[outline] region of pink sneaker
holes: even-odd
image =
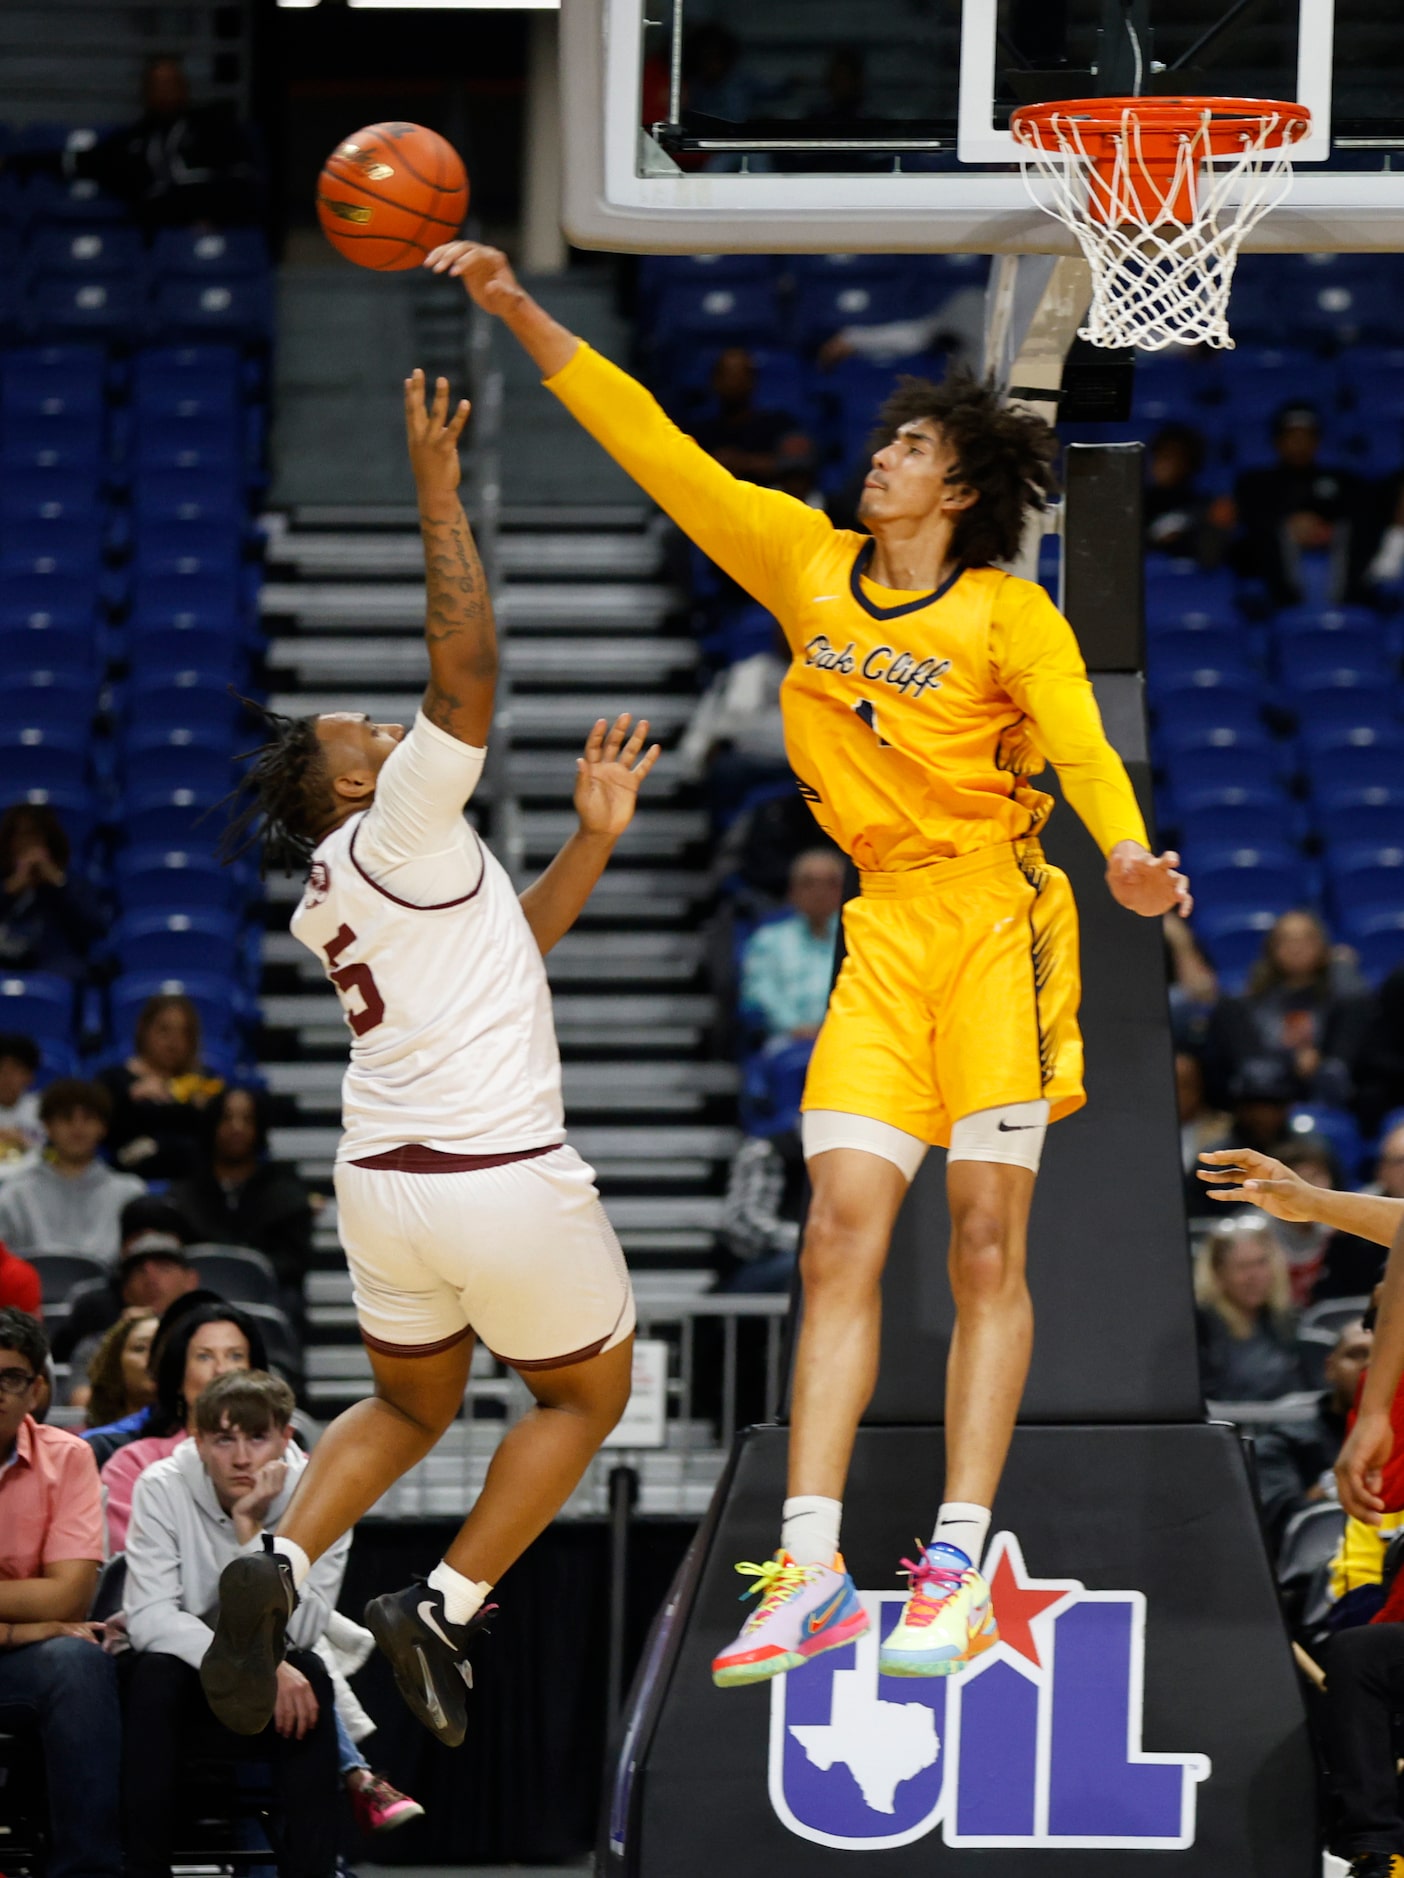
[[[395,1789],[384,1778],[366,1772],[354,1777],[349,1786],[351,1802],[358,1828],[364,1833],[380,1833],[393,1830],[423,1816],[425,1810],[419,1802]]]
[[[764,1564],[741,1563],[737,1571],[758,1581],[751,1589],[761,1597],[736,1639],[712,1661],[713,1682],[721,1688],[768,1680],[825,1651],[851,1642],[869,1629],[869,1621],[841,1558],[836,1558],[834,1566],[798,1565],[782,1550]]]

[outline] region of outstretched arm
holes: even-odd
[[[1323,1189],[1308,1183],[1282,1162],[1252,1150],[1239,1148],[1201,1153],[1198,1179],[1206,1184],[1208,1199],[1234,1205],[1249,1199],[1274,1217],[1290,1222],[1314,1222],[1380,1245],[1391,1245],[1404,1217],[1404,1201],[1380,1195]]]
[[[431,675],[422,706],[425,717],[439,729],[475,748],[485,745],[492,718],[498,662],[493,609],[473,537],[458,495],[460,472],[458,445],[471,406],[463,399],[450,416],[448,379],[439,377],[430,403],[423,372],[417,368],[405,382],[405,412],[408,449],[415,478],[426,571],[426,635]]]
[[[661,754],[657,743],[644,752],[648,721],[641,719],[626,741],[631,716],[623,713],[607,731],[605,719],[597,720],[589,735],[583,756],[577,760],[577,780],[573,798],[580,824],[542,875],[520,895],[520,903],[543,956],[572,928],[606,866],[616,842],[633,817],[639,787]]]

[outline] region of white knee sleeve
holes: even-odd
[[[1049,1103],[1045,1098],[976,1112],[961,1118],[953,1125],[947,1162],[962,1160],[992,1162],[1026,1167],[1036,1174],[1038,1170],[1049,1117]]]
[[[855,1114],[821,1109],[804,1111],[801,1118],[802,1151],[807,1161],[824,1152],[838,1148],[855,1149],[880,1156],[897,1166],[909,1183],[914,1177],[927,1150],[928,1143],[890,1124]]]

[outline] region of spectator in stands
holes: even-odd
[[[38,1318],[42,1309],[42,1288],[39,1273],[33,1265],[14,1254],[0,1240],[0,1308],[8,1307],[21,1310]]]
[[[1296,1320],[1290,1305],[1290,1280],[1285,1256],[1268,1222],[1258,1215],[1242,1215],[1222,1222],[1208,1237],[1197,1258],[1195,1275],[1201,1380],[1207,1399],[1228,1402],[1269,1402],[1304,1387],[1295,1340]]]
[[[1218,507],[1226,525],[1239,527],[1234,557],[1240,574],[1262,580],[1274,605],[1292,605],[1305,598],[1305,556],[1319,556],[1328,563],[1315,597],[1329,604],[1365,598],[1365,572],[1371,546],[1370,506],[1363,485],[1349,472],[1320,463],[1321,419],[1315,405],[1295,399],[1280,408],[1273,421],[1272,440],[1277,462],[1271,467],[1244,470],[1237,479],[1232,501]]]
[[[1218,978],[1186,922],[1177,916],[1163,921],[1169,967],[1171,1024],[1177,1046],[1198,1054],[1202,1048],[1211,1012],[1219,997]]]
[[[263,1253],[272,1261],[281,1287],[300,1317],[303,1279],[311,1260],[313,1213],[307,1189],[291,1167],[267,1158],[269,1117],[267,1099],[262,1092],[244,1088],[225,1088],[210,1099],[202,1114],[206,1160],[198,1170],[169,1187],[168,1199],[184,1216],[196,1241],[250,1247]]]
[[[86,1366],[86,1380],[70,1391],[70,1403],[87,1409],[86,1426],[92,1430],[145,1410],[155,1400],[155,1383],[147,1364],[159,1321],[159,1315],[138,1305],[128,1309],[103,1338]]]
[[[1198,1057],[1189,1051],[1179,1050],[1174,1057],[1182,1166],[1186,1182],[1187,1209],[1191,1217],[1210,1211],[1197,1179],[1198,1155],[1224,1139],[1229,1124],[1227,1115],[1210,1108],[1206,1100],[1202,1067]]]
[[[131,1307],[142,1307],[159,1316],[179,1297],[193,1290],[199,1280],[184,1250],[192,1236],[183,1216],[164,1199],[142,1193],[123,1207],[120,1217],[120,1251],[115,1269],[105,1278],[92,1280],[76,1287],[71,1295],[68,1315],[54,1334],[55,1356],[82,1371],[104,1335]]]
[[[267,1355],[259,1325],[235,1306],[213,1297],[181,1313],[163,1337],[159,1328],[149,1362],[154,1363],[154,1398],[141,1423],[142,1432],[103,1461],[100,1470],[105,1497],[107,1528],[111,1551],[124,1549],[136,1482],[149,1466],[173,1453],[192,1431],[194,1407],[205,1387],[231,1372],[267,1369]]]
[[[1301,1308],[1314,1301],[1325,1271],[1327,1249],[1333,1234],[1330,1228],[1318,1220],[1279,1221],[1275,1229],[1289,1264],[1294,1305]],[[1283,1148],[1280,1159],[1285,1167],[1310,1186],[1323,1191],[1333,1191],[1342,1185],[1341,1171],[1330,1142],[1319,1134],[1294,1135]]]
[[[15,1251],[64,1250],[85,1252],[115,1263],[120,1243],[120,1216],[125,1203],[145,1191],[145,1183],[134,1174],[117,1172],[97,1157],[111,1117],[111,1099],[102,1084],[72,1077],[52,1082],[41,1097],[40,1116],[49,1144],[44,1158],[0,1184],[0,1236]]]
[[[739,1263],[739,1269],[720,1287],[727,1292],[787,1292],[790,1288],[796,1264],[806,1187],[803,1156],[797,1125],[767,1137],[751,1136],[744,1140],[731,1164],[723,1210],[722,1233],[725,1247]]]
[[[1321,1266],[1312,1293],[1313,1302],[1331,1298],[1356,1298],[1370,1295],[1383,1276],[1386,1246],[1352,1232],[1337,1230],[1330,1233],[1322,1249]],[[1364,1194],[1381,1196],[1392,1201],[1404,1201],[1404,1123],[1393,1127],[1379,1143],[1376,1179],[1361,1190]]]
[[[101,1072],[100,1080],[111,1095],[113,1106],[109,1151],[118,1163],[151,1179],[178,1179],[199,1166],[203,1130],[200,1110],[224,1084],[202,1066],[200,1018],[193,1001],[181,994],[155,994],[145,1002],[136,1021],[133,1053],[123,1064]]]
[[[1359,1114],[1366,1133],[1374,1133],[1395,1108],[1404,1107],[1404,962],[1385,977],[1376,994],[1374,1015],[1356,1067]]]
[[[246,1338],[251,1358],[258,1364],[267,1355],[260,1330],[214,1291],[200,1287],[176,1299],[162,1314],[148,1358],[148,1368],[156,1384],[156,1398],[146,1407],[106,1425],[86,1430],[83,1437],[91,1445],[100,1469],[117,1451],[145,1437],[170,1435],[182,1429],[188,1414],[182,1391],[189,1340],[208,1322],[235,1322]],[[168,1346],[178,1343],[177,1352],[166,1361]]]
[[[751,352],[740,346],[723,349],[712,371],[711,386],[716,402],[716,414],[694,424],[695,440],[733,474],[762,485],[775,486],[808,468],[812,476],[815,448],[799,420],[787,411],[757,407],[755,400],[756,368]]]
[[[100,1489],[94,1460],[81,1439],[37,1420],[49,1351],[41,1326],[24,1312],[0,1308],[0,1722],[7,1730],[37,1722],[43,1749],[50,1821],[49,1878],[117,1878],[123,1872],[118,1807],[120,1725],[114,1660],[101,1649],[95,1628],[85,1622],[104,1555]]]
[[[347,1534],[314,1564],[287,1624],[289,1652],[278,1668],[278,1698],[273,1721],[260,1737],[237,1737],[214,1721],[197,1675],[210,1640],[209,1614],[217,1604],[220,1572],[278,1523],[306,1462],[291,1440],[292,1395],[285,1384],[264,1372],[224,1376],[205,1390],[195,1409],[195,1438],[148,1471],[138,1483],[128,1539],[125,1617],[134,1653],[124,1661],[123,1807],[129,1878],[165,1878],[170,1871],[173,1819],[183,1762],[192,1749],[228,1755],[245,1752],[272,1763],[281,1817],[278,1868],[285,1878],[319,1878],[334,1871],[337,1855],[338,1755],[330,1674],[314,1650],[336,1606],[351,1540]]]
[[[1231,1126],[1226,1136],[1204,1152],[1249,1149],[1268,1156],[1279,1157],[1288,1144],[1287,1118],[1293,1098],[1293,1085],[1276,1059],[1248,1059],[1236,1072],[1229,1087]]]
[[[1210,499],[1197,486],[1205,462],[1205,441],[1202,433],[1189,424],[1171,423],[1162,427],[1151,441],[1147,455],[1147,474],[1143,502],[1145,549],[1181,559],[1191,559],[1205,569],[1216,567],[1222,558],[1224,543],[1222,531],[1212,524]]]
[[[1264,1528],[1271,1548],[1275,1550],[1290,1519],[1306,1506],[1337,1498],[1333,1469],[1343,1441],[1361,1377],[1370,1357],[1374,1333],[1358,1318],[1341,1328],[1325,1365],[1325,1385],[1311,1419],[1271,1425],[1255,1435],[1255,1469]]]
[[[871,134],[870,113],[865,101],[867,85],[866,60],[863,48],[853,43],[832,47],[824,67],[822,100],[803,119],[798,133],[806,137],[840,140]],[[782,166],[807,173],[832,173],[888,169],[892,159],[879,153],[837,151],[794,154]]]
[[[39,1097],[32,1087],[41,1059],[39,1048],[31,1038],[13,1033],[0,1034],[0,1178],[30,1159],[43,1142],[44,1136],[39,1117]]]
[[[1272,926],[1243,997],[1222,999],[1211,1016],[1205,1040],[1205,1065],[1211,1096],[1227,1089],[1237,1071],[1249,1060],[1276,1060],[1290,1085],[1291,1099],[1347,1106],[1354,1096],[1354,1067],[1364,1047],[1372,1021],[1373,1005],[1366,985],[1353,965],[1333,955],[1329,936],[1321,920],[1311,911],[1298,910],[1282,915]]]
[[[89,951],[104,929],[102,910],[92,892],[70,872],[70,844],[57,813],[46,805],[20,803],[0,814],[0,969],[9,972],[44,971],[79,981],[87,969]]]
[[[742,958],[741,1007],[760,1023],[768,1041],[815,1037],[824,1017],[832,982],[840,907],[843,899],[844,863],[836,849],[812,848],[796,857],[789,874],[790,914],[760,926],[746,942]]]

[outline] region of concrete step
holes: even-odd
[[[651,919],[682,922],[695,916],[695,909],[710,898],[715,888],[711,875],[703,870],[633,868],[612,863],[597,884],[581,917],[582,924],[595,920],[630,920]],[[272,906],[295,907],[304,892],[303,876],[274,873],[265,882],[265,898]]]
[[[618,840],[615,852],[625,857],[678,858],[689,848],[709,839],[711,821],[703,811],[655,809],[643,806]],[[573,812],[525,810],[520,817],[526,855],[532,860],[544,860],[554,855],[579,825]]]
[[[497,555],[499,572],[507,579],[544,580],[647,581],[659,574],[664,547],[657,532],[531,532],[499,533]],[[347,580],[358,573],[376,579],[422,580],[424,563],[421,535],[411,516],[411,525],[403,531],[350,530],[280,531],[268,541],[266,565],[294,570],[303,580]]]
[[[563,1065],[563,1091],[568,1119],[583,1115],[644,1111],[661,1115],[695,1113],[713,1099],[733,1095],[739,1086],[739,1072],[733,1064],[721,1062],[640,1061],[569,1062]],[[344,1061],[268,1062],[261,1066],[272,1095],[293,1099],[299,1109],[314,1113],[339,1113]]]
[[[682,601],[677,589],[656,583],[523,581],[500,587],[493,597],[496,615],[507,631],[619,632],[633,634],[656,632]],[[401,631],[422,635],[426,603],[423,582],[361,581],[265,582],[259,593],[261,618],[295,620],[304,633]]]
[[[566,993],[553,999],[558,1040],[573,1047],[621,1048],[632,1042],[647,1049],[696,1049],[705,1029],[717,1021],[717,1000],[704,994],[644,995]],[[329,987],[324,990],[261,996],[260,1010],[264,1024],[271,1028],[296,1030],[304,1044],[322,1048],[346,1043],[347,1029],[338,1000]]]
[[[695,670],[700,660],[699,647],[690,639],[645,636],[621,641],[611,638],[509,638],[502,647],[502,660],[508,674],[515,682],[578,687],[583,684],[614,683],[658,684]],[[296,674],[300,683],[315,685],[333,679],[348,683],[427,683],[429,667],[426,649],[420,636],[354,638],[330,635],[279,637],[268,642],[267,659],[271,670]]]
[[[572,932],[557,943],[548,956],[548,972],[553,984],[619,981],[643,984],[687,983],[699,970],[705,953],[705,939],[699,935],[646,930],[632,933]],[[261,955],[264,968],[294,968],[301,977],[318,984],[325,981],[323,962],[289,932],[272,931],[262,935]]]
[[[514,695],[508,708],[512,738],[553,743],[580,744],[597,717],[613,718],[623,712],[648,718],[653,735],[665,742],[686,726],[696,705],[695,697],[617,689],[556,695]],[[294,716],[360,709],[377,721],[411,724],[420,704],[423,690],[359,690],[349,685],[337,691],[306,690],[272,693],[268,702],[272,710]]]
[[[705,1125],[616,1126],[589,1124],[573,1129],[570,1138],[580,1154],[593,1164],[694,1164],[708,1170],[713,1163],[730,1159],[739,1144],[740,1132],[732,1127]],[[268,1146],[274,1159],[293,1162],[301,1168],[332,1166],[341,1140],[341,1128],[306,1124],[272,1128]]]

